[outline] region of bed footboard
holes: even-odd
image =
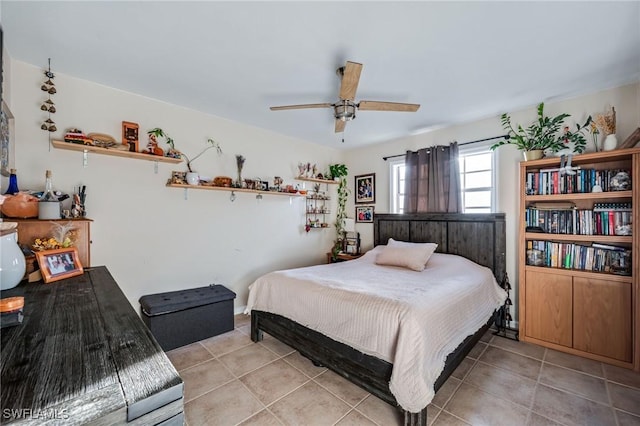
[[[336,341],[326,336],[279,315],[266,312],[253,310],[251,314],[251,339],[255,342],[262,340],[262,331],[266,332],[279,340],[297,350],[303,355],[315,363],[323,365],[403,412],[405,426],[427,426],[427,407],[415,414],[401,409],[389,389],[389,383],[393,366],[392,364],[361,352],[349,346]],[[448,356],[442,373],[435,382],[434,389],[437,391],[489,328],[492,322],[492,318],[478,332],[466,338],[455,351]]]

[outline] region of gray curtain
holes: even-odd
[[[421,149],[416,152],[407,151],[405,161],[406,170],[405,179],[405,189],[404,212],[409,213],[432,212],[446,212],[453,213],[462,212],[458,155],[458,144],[454,142],[448,146],[437,146]]]

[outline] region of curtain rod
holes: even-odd
[[[457,144],[460,145],[458,146],[472,144],[487,141],[497,139],[508,138],[509,135],[502,135],[498,136],[492,137],[471,141]],[[391,158],[402,157],[406,155],[407,154],[401,154],[397,155],[387,156],[383,157],[383,160],[386,161]]]

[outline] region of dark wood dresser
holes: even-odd
[[[48,284],[42,282],[22,284],[13,289],[2,292],[2,297],[24,296],[24,322],[20,325],[1,329],[0,381],[1,385],[0,424],[84,424],[183,425],[183,383],[172,364],[134,310],[106,268],[102,266],[86,270],[83,275]]]

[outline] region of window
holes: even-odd
[[[494,189],[494,153],[488,147],[465,150],[463,150],[464,146],[460,148],[459,157],[461,196],[463,209],[463,213],[491,213],[494,209],[494,202],[495,198]]]
[[[488,213],[494,211],[495,201],[495,194],[494,187],[495,177],[494,152],[489,149],[489,145],[482,144],[481,146],[471,145],[467,147],[461,145],[459,151],[461,196],[464,213]],[[390,186],[390,213],[403,213],[405,173],[404,158],[389,160]]]
[[[395,213],[404,213],[404,197],[405,175],[405,165],[404,158],[397,158],[389,161],[390,179],[390,212]]]

